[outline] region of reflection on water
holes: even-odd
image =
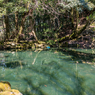
[[[91,52],[87,53],[80,50],[74,49],[67,49],[59,50],[53,49],[55,50],[44,51],[38,52],[34,52],[30,50],[17,52],[5,51],[0,52],[0,81],[7,81],[11,83],[12,87],[13,88],[17,89],[25,95],[94,95],[95,93],[95,89],[94,91],[95,85],[95,80],[94,82],[95,76],[95,69],[94,62],[95,54]]]

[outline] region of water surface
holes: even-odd
[[[15,52],[17,51],[0,51],[0,81],[7,81],[11,83],[12,88],[17,89],[25,95],[95,95],[95,63],[94,65],[95,59],[95,55],[93,51],[95,51],[93,48],[93,50],[89,49],[88,50],[84,49],[59,49],[61,50],[54,49],[50,49],[52,50],[33,52],[35,51],[30,50],[22,51]]]

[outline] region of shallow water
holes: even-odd
[[[95,55],[93,51],[95,51],[95,50],[87,49],[89,50],[81,49],[61,49],[59,50],[55,49],[51,49],[53,50],[41,51],[35,52],[31,50],[23,51],[17,51],[19,52],[13,51],[0,51],[0,81],[7,81],[11,83],[12,88],[17,89],[25,95],[95,95],[95,63],[94,65],[95,59]]]

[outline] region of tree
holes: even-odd
[[[10,18],[7,16],[14,15],[15,17],[15,36],[16,34],[14,41],[18,42],[19,41],[19,37],[22,33],[24,25],[24,23],[26,19],[27,16],[31,16],[33,21],[33,15],[32,14],[34,7],[34,5],[35,1],[27,0],[29,1],[25,0],[20,1],[22,0],[15,1],[17,0],[10,0],[4,1],[6,0],[1,0],[0,3],[1,10],[0,9],[1,12],[0,13],[2,17],[4,14],[5,19],[6,33],[6,39],[9,39],[10,37],[9,38],[10,34],[10,27],[9,26],[10,24],[8,19]],[[17,24],[19,23],[18,20],[18,16],[20,13],[22,18],[21,24]],[[37,39],[34,29],[32,30],[34,31],[32,31],[36,40],[37,40]],[[33,25],[32,28],[34,28]],[[2,4],[3,2],[3,5],[1,5]]]
[[[19,37],[22,33],[24,29],[25,23],[27,18],[29,17],[29,22],[31,22],[30,28],[31,26],[31,31],[37,41],[38,41],[36,34],[38,32],[37,28],[38,26],[39,31],[44,31],[39,33],[45,37],[46,37],[45,34],[46,34],[48,39],[45,40],[48,40],[52,38],[52,36],[53,36],[55,40],[53,41],[60,41],[73,39],[78,37],[78,36],[82,31],[86,29],[86,27],[90,24],[92,20],[91,18],[92,18],[90,14],[92,14],[93,17],[94,7],[94,0],[91,0],[92,2],[81,0],[51,0],[21,0],[7,0],[7,4],[5,1],[6,0],[1,0],[0,3],[0,10],[2,11],[1,16],[6,15],[4,16],[8,16],[12,14],[13,14],[15,18],[13,22],[15,21],[15,28],[14,26],[16,33],[15,33],[16,35],[14,41],[18,42],[19,41]],[[85,25],[81,28],[79,27],[81,20],[82,16],[83,16],[88,19],[84,20],[86,21]],[[9,36],[9,32],[7,31],[10,31],[9,28],[6,27],[6,34],[8,34]],[[86,9],[87,11],[88,9],[89,15],[88,15],[85,16],[86,13],[84,13]],[[10,25],[10,23],[8,24],[7,22],[9,22],[7,18],[6,26]],[[67,35],[67,31],[71,31],[71,34]],[[63,33],[65,35],[60,35]],[[37,22],[39,25],[36,25]],[[3,3],[3,7],[2,5],[1,3]],[[21,21],[18,20],[21,19]],[[67,29],[68,30],[64,29],[67,28]],[[7,35],[5,36],[8,37]],[[39,19],[39,23],[38,22]],[[35,28],[36,26],[36,30]],[[57,37],[54,37],[55,36]]]
[[[40,15],[44,15],[45,14],[49,15],[52,20],[55,21],[56,18],[58,22],[57,23],[62,27],[58,27],[60,28],[56,30],[58,30],[62,28],[63,27],[65,26],[61,24],[60,25],[61,21],[59,19],[60,16],[63,16],[63,18],[65,14],[66,18],[64,21],[65,21],[67,25],[70,21],[69,27],[70,26],[72,26],[71,28],[72,32],[71,34],[60,38],[55,41],[61,41],[65,40],[69,39],[67,40],[73,39],[78,37],[80,33],[82,33],[87,27],[88,26],[89,26],[92,21],[88,16],[89,19],[86,19],[86,22],[84,26],[79,30],[78,27],[79,29],[79,23],[80,25],[79,19],[81,16],[81,14],[85,14],[84,12],[86,9],[89,13],[89,16],[91,13],[92,15],[95,10],[94,4],[91,2],[86,1],[82,0],[57,0],[55,3],[55,0],[40,0],[40,3],[37,5],[39,5],[38,7],[38,11]]]

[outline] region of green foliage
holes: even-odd
[[[8,1],[0,0],[0,16],[6,15],[6,11],[7,9],[11,11],[9,11],[9,16],[10,14],[14,14],[17,10],[19,12],[23,12],[27,11],[27,7],[25,7],[25,4],[30,1],[28,0],[29,1],[25,0],[20,1],[22,0],[13,0],[6,2]]]
[[[80,13],[83,14],[84,9],[88,10],[88,11],[93,9],[94,7],[94,0],[10,0],[8,1],[4,0],[0,0],[0,17],[2,17],[4,15],[8,15],[8,16],[12,14],[13,16],[14,14],[13,20],[10,20],[9,18],[10,23],[9,24],[14,24],[14,25],[12,25],[12,29],[14,27],[15,29],[15,13],[18,12],[18,25],[20,26],[22,19],[22,14],[23,14],[29,11],[29,9],[33,9],[32,19],[34,19],[35,23],[36,24],[32,27],[35,27],[35,30],[39,39],[46,39],[48,42],[53,44],[55,42],[50,39],[54,39],[53,40],[63,36],[67,33],[67,30],[70,30],[72,33],[74,30],[78,30],[76,29],[77,25],[82,21],[79,21],[79,17]],[[28,29],[28,28],[30,25],[30,23],[29,18],[28,18],[24,26],[26,30],[22,30],[26,32],[30,31]],[[95,13],[87,17],[87,20],[91,20],[95,19]],[[60,35],[60,36],[57,35],[61,34]],[[76,19],[77,17],[77,21]],[[64,28],[66,29],[63,29]],[[58,36],[55,36],[56,35]]]

